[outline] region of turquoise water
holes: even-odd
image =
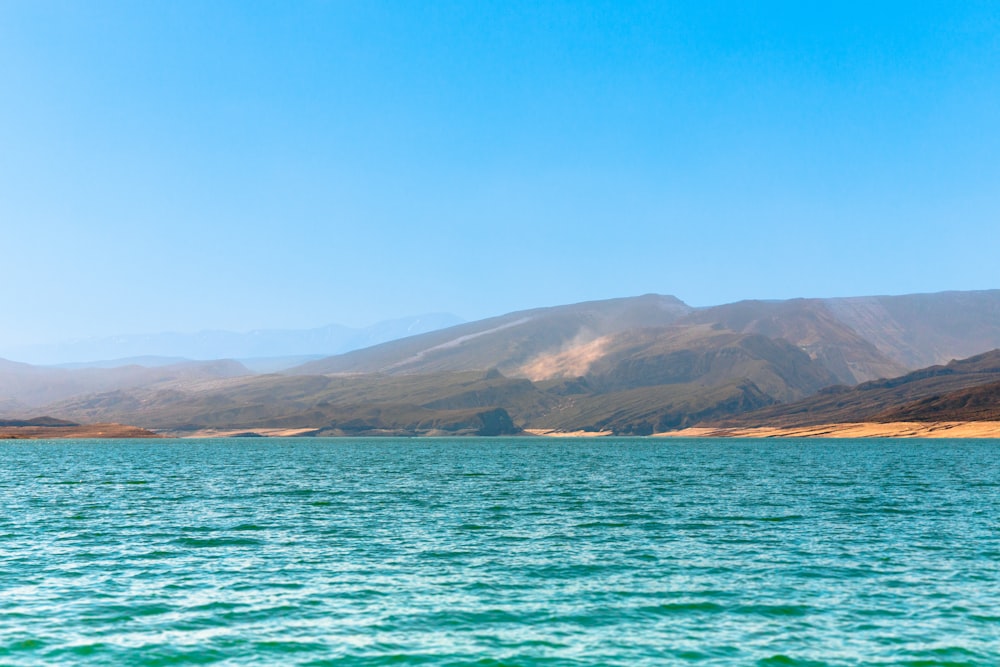
[[[741,441],[472,439],[468,440],[235,440],[0,442],[0,664],[184,664],[188,663],[354,665],[860,665],[1000,665],[1000,441]]]

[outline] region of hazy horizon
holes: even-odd
[[[742,300],[996,289],[995,254],[1000,172],[1000,7],[992,3],[805,6],[781,2],[742,7],[724,3],[477,3],[473,5],[172,3],[168,5],[34,2],[0,5],[0,82],[12,102],[0,109],[0,207],[8,278],[0,286],[7,326],[0,330],[0,347],[122,334],[314,328],[336,323],[357,328],[410,313],[451,313],[469,321],[522,309],[651,293],[671,294],[696,307]]]
[[[244,361],[304,357],[316,358],[339,354],[408,336],[478,321],[459,317],[452,313],[426,313],[386,319],[355,328],[332,321],[320,327],[279,327],[246,330],[202,329],[187,331],[120,332],[102,336],[74,337],[18,344],[0,344],[0,359],[38,365],[76,365],[127,360],[142,365],[170,360],[209,361],[219,359],[235,359]],[[572,306],[595,301],[588,300],[569,304],[545,304],[514,311],[490,314],[479,320],[513,314],[521,311]],[[739,302],[809,301],[819,297],[804,296],[787,299],[744,299]],[[857,294],[831,298],[873,298],[877,299],[916,295]],[[729,304],[692,305],[676,295],[656,295],[675,298],[696,310]],[[968,295],[998,290],[966,290],[957,293]],[[651,294],[629,295],[609,299],[633,299]],[[924,295],[944,295],[955,291],[941,291]]]

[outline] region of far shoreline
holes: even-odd
[[[674,438],[843,438],[847,439],[866,438],[917,438],[932,439],[939,438],[984,439],[1000,438],[1000,421],[977,421],[973,422],[951,421],[929,422],[860,422],[824,424],[805,426],[775,427],[692,427],[676,431],[657,433],[651,437]]]
[[[466,433],[449,433],[438,431],[423,433],[393,433],[319,434],[316,428],[205,429],[187,431],[155,431],[133,426],[111,423],[64,426],[30,426],[0,427],[0,440],[48,440],[123,439],[300,438],[318,437],[323,438],[480,438],[531,437],[561,439],[584,439],[619,437],[641,437],[645,439],[769,439],[796,438],[821,439],[907,438],[916,439],[1000,439],[1000,421],[961,422],[957,421],[932,422],[857,422],[788,427],[691,427],[680,430],[656,433],[646,436],[617,435],[610,431],[596,431],[544,429],[525,429],[520,434],[483,436]]]

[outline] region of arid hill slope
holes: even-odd
[[[1000,420],[1000,406],[996,402],[1000,377],[1000,349],[966,359],[926,368],[895,378],[867,382],[852,388],[841,386],[831,387],[801,401],[769,407],[717,422],[722,426],[749,426],[792,427],[836,423],[914,421]]]
[[[651,295],[522,311],[386,343],[354,352],[311,362],[288,372],[304,374],[353,372],[390,374],[497,369],[508,375],[541,379],[550,368],[552,378],[583,374],[606,353],[602,340],[608,335],[648,328],[690,328],[689,340],[715,329],[781,339],[805,351],[845,385],[886,377],[894,377],[924,366],[981,353],[1000,346],[1000,290],[834,299],[795,299],[783,301],[744,301],[707,308],[693,308],[670,296]],[[561,362],[555,366],[546,366],[541,361]]]
[[[572,373],[539,381],[503,375],[499,370],[386,374],[382,373],[326,375],[266,375],[97,393],[46,406],[48,413],[79,421],[128,421],[148,428],[172,430],[282,428],[308,428],[323,432],[350,432],[448,430],[455,424],[467,424],[470,412],[480,416],[501,409],[515,427],[609,430],[625,433],[642,432],[712,416],[725,416],[744,410],[805,396],[834,381],[834,377],[795,346],[761,336],[719,331],[704,332],[689,340],[690,329],[641,329],[602,337],[606,349],[598,364],[579,375]]]
[[[82,422],[120,422],[173,431],[208,429],[298,429],[328,433],[505,432],[525,428],[647,433],[733,419],[752,412],[752,419],[816,424],[823,421],[895,418],[931,410],[944,414],[989,412],[990,391],[951,394],[999,379],[972,360],[907,374],[914,360],[970,349],[1000,340],[1000,291],[845,299],[797,299],[785,301],[746,301],[709,308],[692,308],[671,296],[649,295],[523,311],[414,336],[305,364],[285,374],[255,375],[236,362],[224,361],[142,367],[55,369],[0,361],[0,417],[28,417],[47,414]]]

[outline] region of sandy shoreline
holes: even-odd
[[[1000,421],[977,422],[912,422],[827,424],[801,427],[758,427],[738,428],[694,427],[681,430],[652,434],[652,438],[995,438],[1000,439]],[[205,429],[194,431],[169,431],[155,432],[132,426],[110,423],[72,426],[32,426],[0,427],[0,439],[94,439],[117,438],[177,438],[190,439],[248,437],[309,437],[318,431],[314,428]],[[614,436],[612,431],[564,431],[553,429],[525,429],[525,435],[558,438],[589,438]],[[423,437],[442,437],[436,434]]]
[[[161,431],[162,435],[173,438],[194,439],[240,437],[291,437],[308,436],[317,432],[318,428],[258,428],[250,429],[245,428],[241,429],[202,429],[194,431]]]
[[[709,427],[694,427],[677,431],[654,434],[654,437],[710,438],[913,438],[1000,438],[1000,421],[977,422],[931,422],[843,423],[796,427],[717,428]]]

